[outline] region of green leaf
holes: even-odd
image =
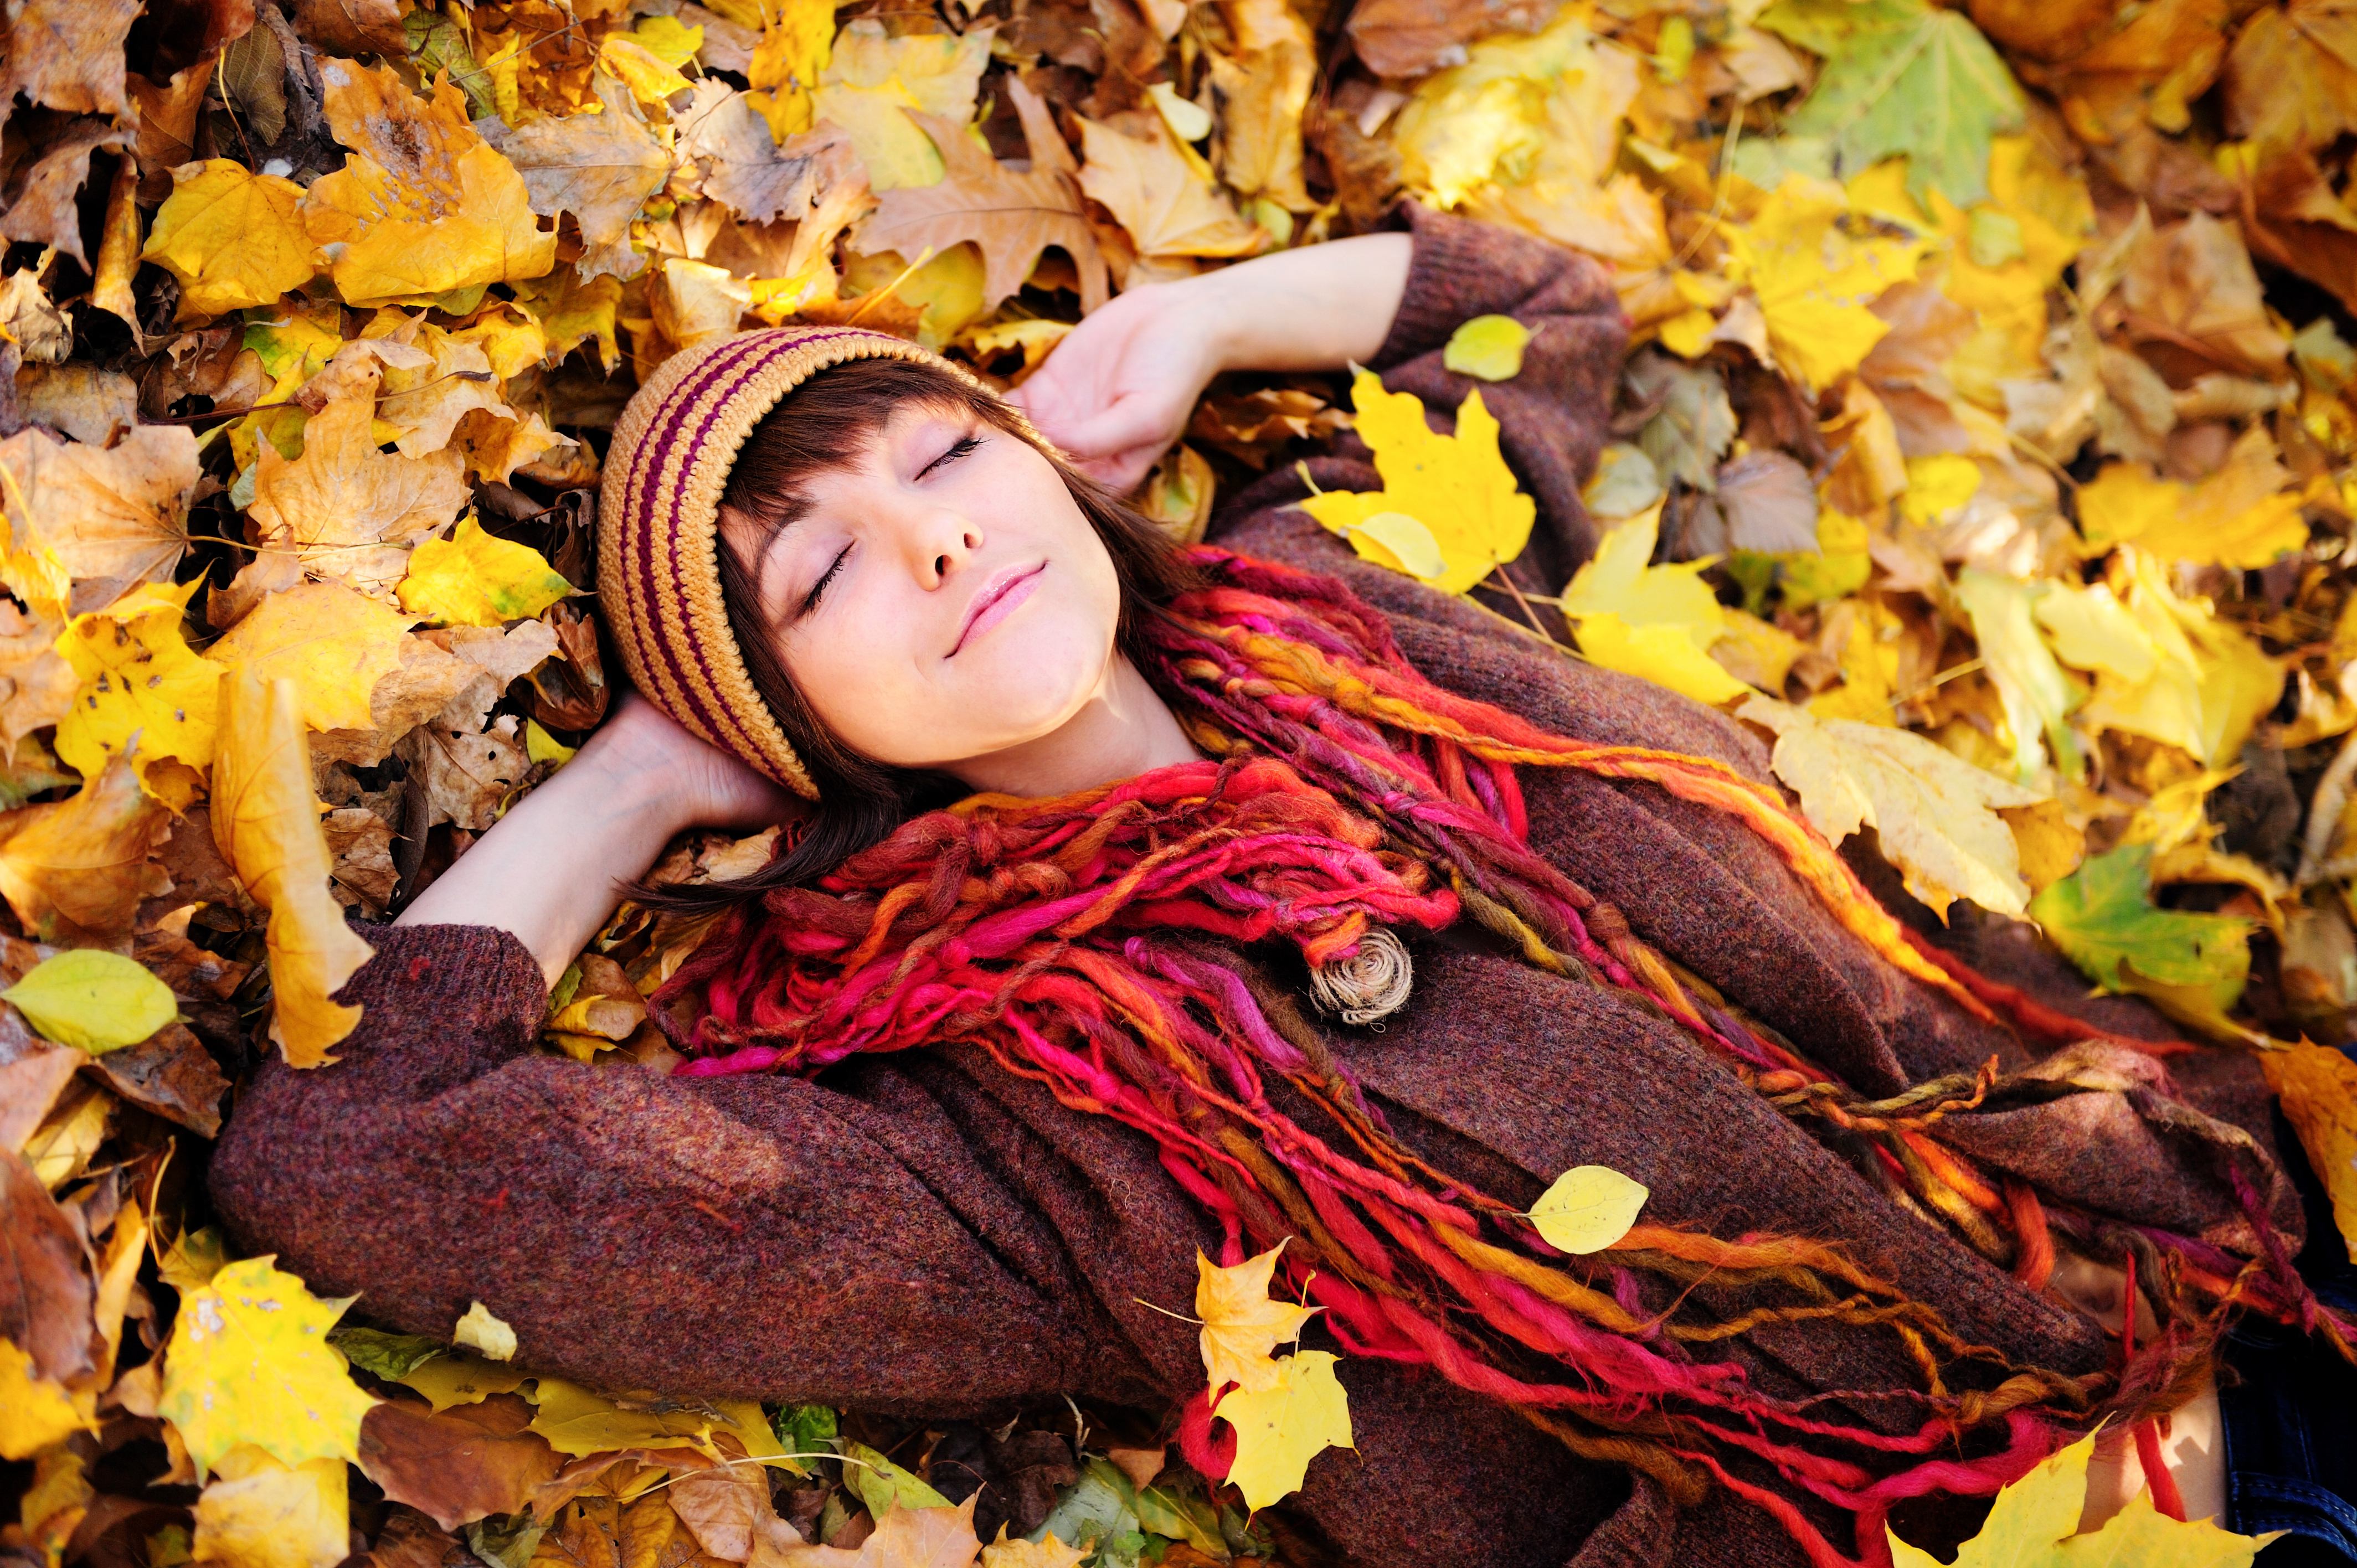
[[[780,1443],[789,1455],[822,1455],[839,1445],[838,1412],[824,1404],[802,1404],[782,1407],[772,1417],[772,1427]],[[808,1461],[795,1458],[789,1466],[797,1474],[809,1474]]]
[[[2238,1000],[2248,974],[2250,922],[2237,918],[2158,909],[2150,901],[2152,844],[2137,843],[2087,859],[2078,871],[2044,889],[2028,906],[2032,918],[2082,971],[2106,991],[2145,991],[2138,980],[2163,987],[2197,989],[2222,1010]]]
[[[863,1463],[844,1465],[845,1484],[866,1506],[872,1518],[879,1520],[895,1507],[916,1509],[948,1508],[955,1506],[916,1474],[894,1463],[881,1452],[853,1441],[842,1447],[846,1458]]]
[[[1532,335],[1529,330],[1512,317],[1494,314],[1473,317],[1457,328],[1444,349],[1444,367],[1450,371],[1493,382],[1511,380],[1521,371],[1524,349]]]
[[[97,1056],[143,1041],[178,1018],[178,1004],[170,990],[141,963],[101,949],[80,949],[62,953],[34,967],[16,985],[0,993],[0,998],[14,1004],[42,1036]]]
[[[427,1336],[397,1334],[357,1326],[339,1325],[328,1332],[328,1343],[341,1352],[352,1365],[389,1381],[397,1381],[419,1366],[447,1352],[448,1346]]]
[[[1784,122],[1786,136],[1828,135],[1834,140],[1836,172],[1846,178],[1893,155],[1909,157],[1908,189],[1921,202],[1935,188],[1961,209],[1988,199],[1987,169],[1992,137],[2025,124],[2024,96],[1996,50],[1962,13],[1913,0],[1781,0],[1760,16],[1758,24],[1824,58],[1824,73],[1807,101]]]

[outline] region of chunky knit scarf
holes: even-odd
[[[1270,975],[1286,948],[1314,967],[1351,959],[1373,927],[1437,929],[1470,918],[1539,968],[1640,999],[1787,1113],[1836,1123],[1887,1191],[1944,1219],[1962,1239],[2035,1286],[2054,1259],[2048,1219],[2086,1225],[1939,1144],[1936,1123],[1983,1103],[1996,1068],[1867,1101],[1634,936],[1624,918],[1529,848],[1517,767],[1563,767],[1652,784],[1741,820],[1868,947],[1978,1015],[2017,998],[1916,943],[1776,792],[1706,758],[1571,740],[1425,682],[1402,657],[1383,618],[1335,582],[1204,549],[1208,582],[1149,630],[1157,682],[1210,757],[1055,800],[980,795],[917,819],[812,887],[770,894],[759,914],[733,916],[656,999],[695,1002],[687,1073],[815,1072],[851,1055],[968,1041],[1075,1109],[1113,1117],[1153,1138],[1165,1168],[1225,1230],[1227,1262],[1288,1240],[1281,1263],[1348,1352],[1419,1363],[1507,1403],[1581,1454],[1637,1467],[1687,1501],[1714,1477],[1775,1515],[1816,1564],[1846,1563],[1796,1494],[1856,1516],[1856,1552],[1887,1563],[1883,1521],[1892,1504],[1931,1491],[1984,1495],[2026,1473],[2067,1427],[2180,1399],[2229,1301],[2335,1332],[2290,1270],[2233,1149],[2221,1152],[2268,1254],[2250,1264],[2193,1239],[2138,1230],[2128,1246],[2173,1293],[2207,1284],[2205,1309],[2184,1311],[2121,1372],[2069,1378],[1964,1342],[1931,1309],[1819,1241],[1769,1234],[1724,1240],[1650,1222],[1590,1258],[1558,1254],[1513,1205],[1420,1159],[1393,1137],[1349,1069]],[[1921,1423],[1895,1435],[1816,1414],[1824,1402],[1771,1399],[1712,1348],[1764,1325],[1828,1319],[1891,1338],[1920,1370],[1916,1386],[1842,1396],[1914,1404]],[[2058,1015],[2013,1006],[2016,1026],[2098,1058],[2123,1046]],[[1201,1395],[1180,1434],[1198,1467],[1225,1473]],[[1271,1075],[1314,1110],[1308,1125],[1271,1103]],[[1745,1309],[1717,1316],[1691,1288],[1705,1280]]]

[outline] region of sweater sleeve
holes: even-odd
[[[625,1064],[591,1067],[535,1049],[546,993],[531,954],[509,934],[479,927],[389,927],[370,933],[377,952],[340,995],[365,1012],[331,1066],[299,1072],[274,1060],[256,1073],[217,1147],[209,1176],[217,1207],[249,1251],[272,1251],[323,1296],[359,1293],[358,1316],[443,1337],[477,1299],[517,1330],[519,1363],[616,1387],[955,1408],[1088,1383],[1105,1351],[1066,1283],[1025,1269],[1026,1240],[991,1232],[1024,1222],[952,1125],[921,1095],[900,1094],[894,1108],[788,1077],[679,1079]]]
[[[1407,285],[1385,341],[1372,366],[1390,390],[1416,394],[1436,428],[1452,429],[1456,412],[1474,390],[1499,424],[1501,451],[1539,512],[1531,541],[1513,573],[1525,587],[1552,594],[1593,551],[1596,534],[1579,496],[1606,438],[1615,382],[1630,329],[1605,267],[1587,258],[1543,240],[1406,203],[1394,220],[1411,234],[1414,246]],[[1485,381],[1449,371],[1443,363],[1445,347],[1458,326],[1486,314],[1511,317],[1530,333],[1519,371],[1504,381]],[[1256,517],[1308,493],[1291,466],[1273,472],[1233,499],[1212,527],[1213,541],[1251,551],[1254,545],[1242,538]],[[1367,489],[1380,484],[1358,439],[1345,436],[1330,458],[1311,460],[1310,469],[1320,488]]]

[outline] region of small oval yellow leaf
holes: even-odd
[[[43,1036],[97,1056],[145,1040],[178,1017],[178,1005],[172,992],[144,966],[128,958],[97,948],[66,951],[36,966],[0,996],[14,1004]]]
[[[1448,570],[1447,559],[1430,529],[1416,518],[1400,511],[1377,512],[1346,530],[1359,553],[1385,565],[1428,581],[1441,577]],[[1381,554],[1369,551],[1368,544],[1380,547]]]
[[[1444,349],[1443,366],[1450,371],[1493,382],[1511,380],[1521,371],[1524,349],[1531,337],[1530,330],[1510,316],[1492,314],[1474,317],[1458,326]]]
[[[1648,1187],[1609,1167],[1600,1165],[1580,1165],[1564,1173],[1539,1199],[1529,1215],[1543,1239],[1564,1252],[1584,1255],[1601,1251],[1619,1242],[1633,1225],[1650,1194]]]
[[[453,1336],[456,1344],[478,1350],[491,1360],[512,1361],[517,1350],[517,1337],[511,1326],[492,1314],[479,1299],[472,1302],[468,1312],[457,1320]]]

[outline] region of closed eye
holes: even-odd
[[[982,445],[982,439],[979,435],[969,435],[955,443],[919,471],[917,478],[920,480],[936,468],[969,455]]]
[[[846,543],[834,559],[826,572],[813,587],[802,602],[798,615],[806,616],[813,612],[818,606],[824,590],[843,568],[853,547]]]

